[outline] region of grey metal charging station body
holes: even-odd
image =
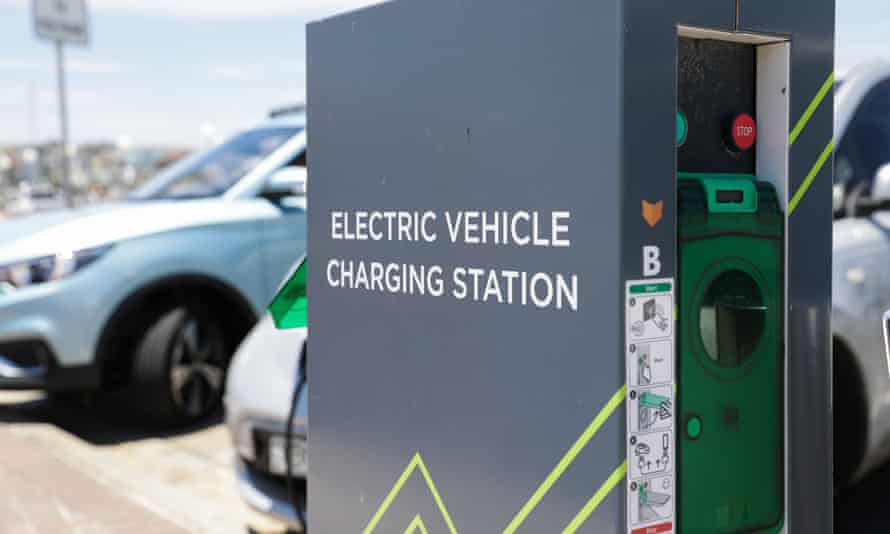
[[[789,121],[796,124],[833,69],[834,1],[771,0],[579,1],[486,0],[400,0],[315,23],[308,27],[308,90],[310,142],[309,317],[312,330],[309,499],[315,532],[410,533],[420,518],[429,533],[562,532],[627,457],[625,406],[617,408],[539,498],[533,497],[569,449],[625,382],[624,282],[644,278],[641,248],[659,246],[662,279],[676,276],[676,169],[677,25],[780,36],[791,41]],[[785,523],[790,532],[813,534],[832,530],[830,294],[831,266],[831,160],[813,178],[787,224],[787,410]],[[492,268],[579,274],[577,311],[330,286],[327,267],[331,259]],[[331,213],[382,210],[513,210],[570,211],[569,247],[491,246],[463,243],[333,239]],[[832,102],[829,94],[789,149],[788,196],[798,191],[832,136]],[[627,532],[624,479],[572,531],[600,534]],[[641,201],[664,201],[662,221],[652,228],[641,215]]]

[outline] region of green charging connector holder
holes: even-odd
[[[678,392],[678,533],[683,534],[746,534],[780,532],[784,521],[784,450],[783,305],[784,219],[774,187],[749,175],[678,174],[679,334],[677,342]]]

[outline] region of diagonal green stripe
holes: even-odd
[[[420,515],[418,513],[413,520],[406,529],[403,534],[414,534],[419,531],[422,534],[428,534],[427,529]]]
[[[582,450],[625,399],[627,389],[625,384],[610,399],[566,453],[504,530],[502,534],[513,534],[521,525],[561,476],[571,465]]]
[[[625,460],[619,467],[615,469],[608,479],[599,488],[585,505],[568,524],[563,530],[561,534],[574,534],[597,508],[601,503],[624,478],[627,472],[627,461]]]
[[[417,452],[396,482],[364,530],[362,534],[371,534],[400,492],[410,476],[419,469],[436,503],[451,534],[458,534],[450,515],[426,466],[419,452]],[[407,529],[425,528],[418,514]],[[420,521],[420,526],[415,522]]]
[[[455,527],[448,511],[429,472],[421,457],[418,462],[418,465],[421,472],[446,523],[451,534],[457,534],[457,531]]]
[[[802,183],[797,190],[788,205],[788,216],[792,214],[803,197],[829,158],[833,150],[833,138],[829,142]]]
[[[416,453],[409,464],[402,473],[366,527],[363,531],[363,534],[369,534],[373,532],[380,520],[401,490],[403,486],[414,471],[420,461],[420,454]]]
[[[796,124],[789,136],[789,146],[794,144],[796,140],[807,124],[829,91],[832,87],[834,80],[834,73],[832,72],[825,81]]]

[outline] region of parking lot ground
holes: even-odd
[[[62,532],[100,534],[138,534],[170,533],[245,534],[248,523],[258,532],[273,534],[282,529],[250,513],[237,495],[229,436],[218,418],[209,424],[176,432],[152,430],[127,415],[125,406],[110,413],[106,408],[85,406],[67,401],[51,401],[38,392],[0,392],[0,534],[37,534]]]
[[[0,468],[0,484],[4,489],[4,497],[0,504],[0,514],[3,532],[35,533],[40,532],[110,532],[130,530],[149,533],[182,533],[186,531],[141,505],[115,492],[112,487],[96,480],[79,469],[43,450],[33,437],[4,432],[0,441],[0,454],[5,460]]]

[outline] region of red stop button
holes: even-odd
[[[731,137],[734,145],[740,150],[748,150],[754,145],[756,138],[756,124],[754,118],[748,114],[739,114],[733,121],[731,127]]]

